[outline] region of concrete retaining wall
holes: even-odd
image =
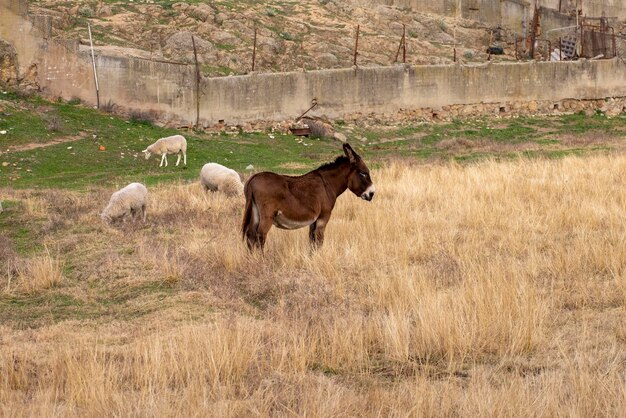
[[[223,120],[227,123],[239,123],[247,120],[292,118],[308,108],[312,99],[317,99],[319,104],[312,114],[335,118],[351,112],[374,113],[396,112],[402,109],[439,108],[450,105],[484,103],[501,103],[573,99],[589,100],[598,98],[626,96],[626,64],[616,59],[597,61],[504,63],[469,66],[406,66],[329,70],[302,73],[264,74],[209,79],[203,80],[203,95],[201,99],[201,119],[209,121]]]
[[[13,46],[17,56],[17,78],[22,85],[35,86],[45,95],[67,99],[78,98],[90,105],[96,105],[96,93],[91,56],[88,50],[79,51],[78,42],[62,43],[49,40],[49,20],[41,16],[27,16],[25,10],[26,0],[0,0],[0,37]],[[173,125],[195,121],[195,107],[194,72],[191,66],[157,62],[140,59],[96,55],[96,65],[98,73],[100,97],[100,104],[113,104],[123,111],[138,111]]]
[[[418,11],[443,15],[453,17],[462,17],[479,21],[491,25],[501,25],[521,34],[523,29],[521,25],[524,20],[531,21],[535,2],[527,0],[385,0],[350,0],[354,3],[371,6],[384,5],[408,8]],[[621,20],[626,19],[626,1],[620,0],[578,0],[578,6],[582,5],[582,15],[590,17],[600,17],[604,12],[607,17],[615,17]],[[577,0],[537,0],[537,6],[559,11],[559,5],[562,12],[567,15],[576,8]]]
[[[599,61],[504,63],[469,66],[454,65],[442,66],[398,66],[249,75],[202,79],[200,83],[200,122],[207,127],[220,122],[235,124],[249,121],[292,119],[308,108],[314,98],[320,104],[311,114],[333,118],[355,113],[384,113],[418,109],[438,109],[446,106],[537,101],[558,101],[566,99],[590,100],[608,97],[626,97],[626,64],[618,59]],[[124,110],[144,113],[172,125],[192,124],[196,119],[195,72],[193,66],[158,62],[135,58],[111,57],[100,55],[96,57],[100,83],[100,104],[113,104]],[[89,104],[95,104],[96,100],[91,59],[88,51],[80,52],[76,43],[64,45],[45,39],[44,33],[23,16],[15,13],[15,0],[0,0],[0,37],[14,46],[18,63],[18,79],[38,86],[45,95],[69,99],[76,97]]]

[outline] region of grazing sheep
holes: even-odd
[[[111,197],[109,203],[102,213],[101,218],[105,221],[110,223],[120,219],[125,221],[126,216],[130,215],[134,218],[138,215],[142,216],[144,223],[146,219],[147,189],[142,183],[131,183],[118,191],[114,192]]]
[[[168,154],[178,154],[178,158],[176,164],[177,167],[181,159],[181,153],[184,158],[184,164],[186,167],[186,160],[187,140],[181,135],[175,135],[167,137],[159,139],[142,151],[145,155],[146,161],[153,154],[162,155],[159,167],[163,166],[163,162],[167,168],[168,163],[166,156]]]
[[[207,163],[202,168],[200,174],[200,181],[206,191],[220,191],[228,195],[233,195],[242,196],[244,187],[239,175],[236,171],[216,163]]]

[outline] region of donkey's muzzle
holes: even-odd
[[[361,198],[367,201],[371,201],[372,200],[374,196],[374,192],[373,191],[371,192],[366,192],[361,195]]]

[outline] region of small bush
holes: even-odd
[[[129,113],[129,121],[136,124],[139,124],[151,126],[153,123],[153,119],[152,115],[148,112],[136,110],[134,110]]]
[[[113,113],[115,109],[116,105],[109,99],[108,101],[100,106],[100,110],[106,113]]]
[[[293,41],[294,39],[293,35],[292,35],[288,32],[284,32],[280,33],[281,38],[282,38],[289,41]]]
[[[80,7],[78,11],[79,15],[86,18],[90,18],[94,16],[94,10],[88,5],[84,5]]]

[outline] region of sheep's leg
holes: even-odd
[[[166,154],[162,154],[162,156],[161,161],[159,167],[162,167],[164,163],[165,160],[165,166],[167,166]]]
[[[143,220],[144,224],[146,220],[146,206],[144,203],[141,207],[142,214]]]
[[[184,162],[185,167],[186,165],[186,152],[183,152]]]
[[[176,166],[178,166],[180,162],[181,158],[181,156],[180,151],[177,155],[177,159]]]

